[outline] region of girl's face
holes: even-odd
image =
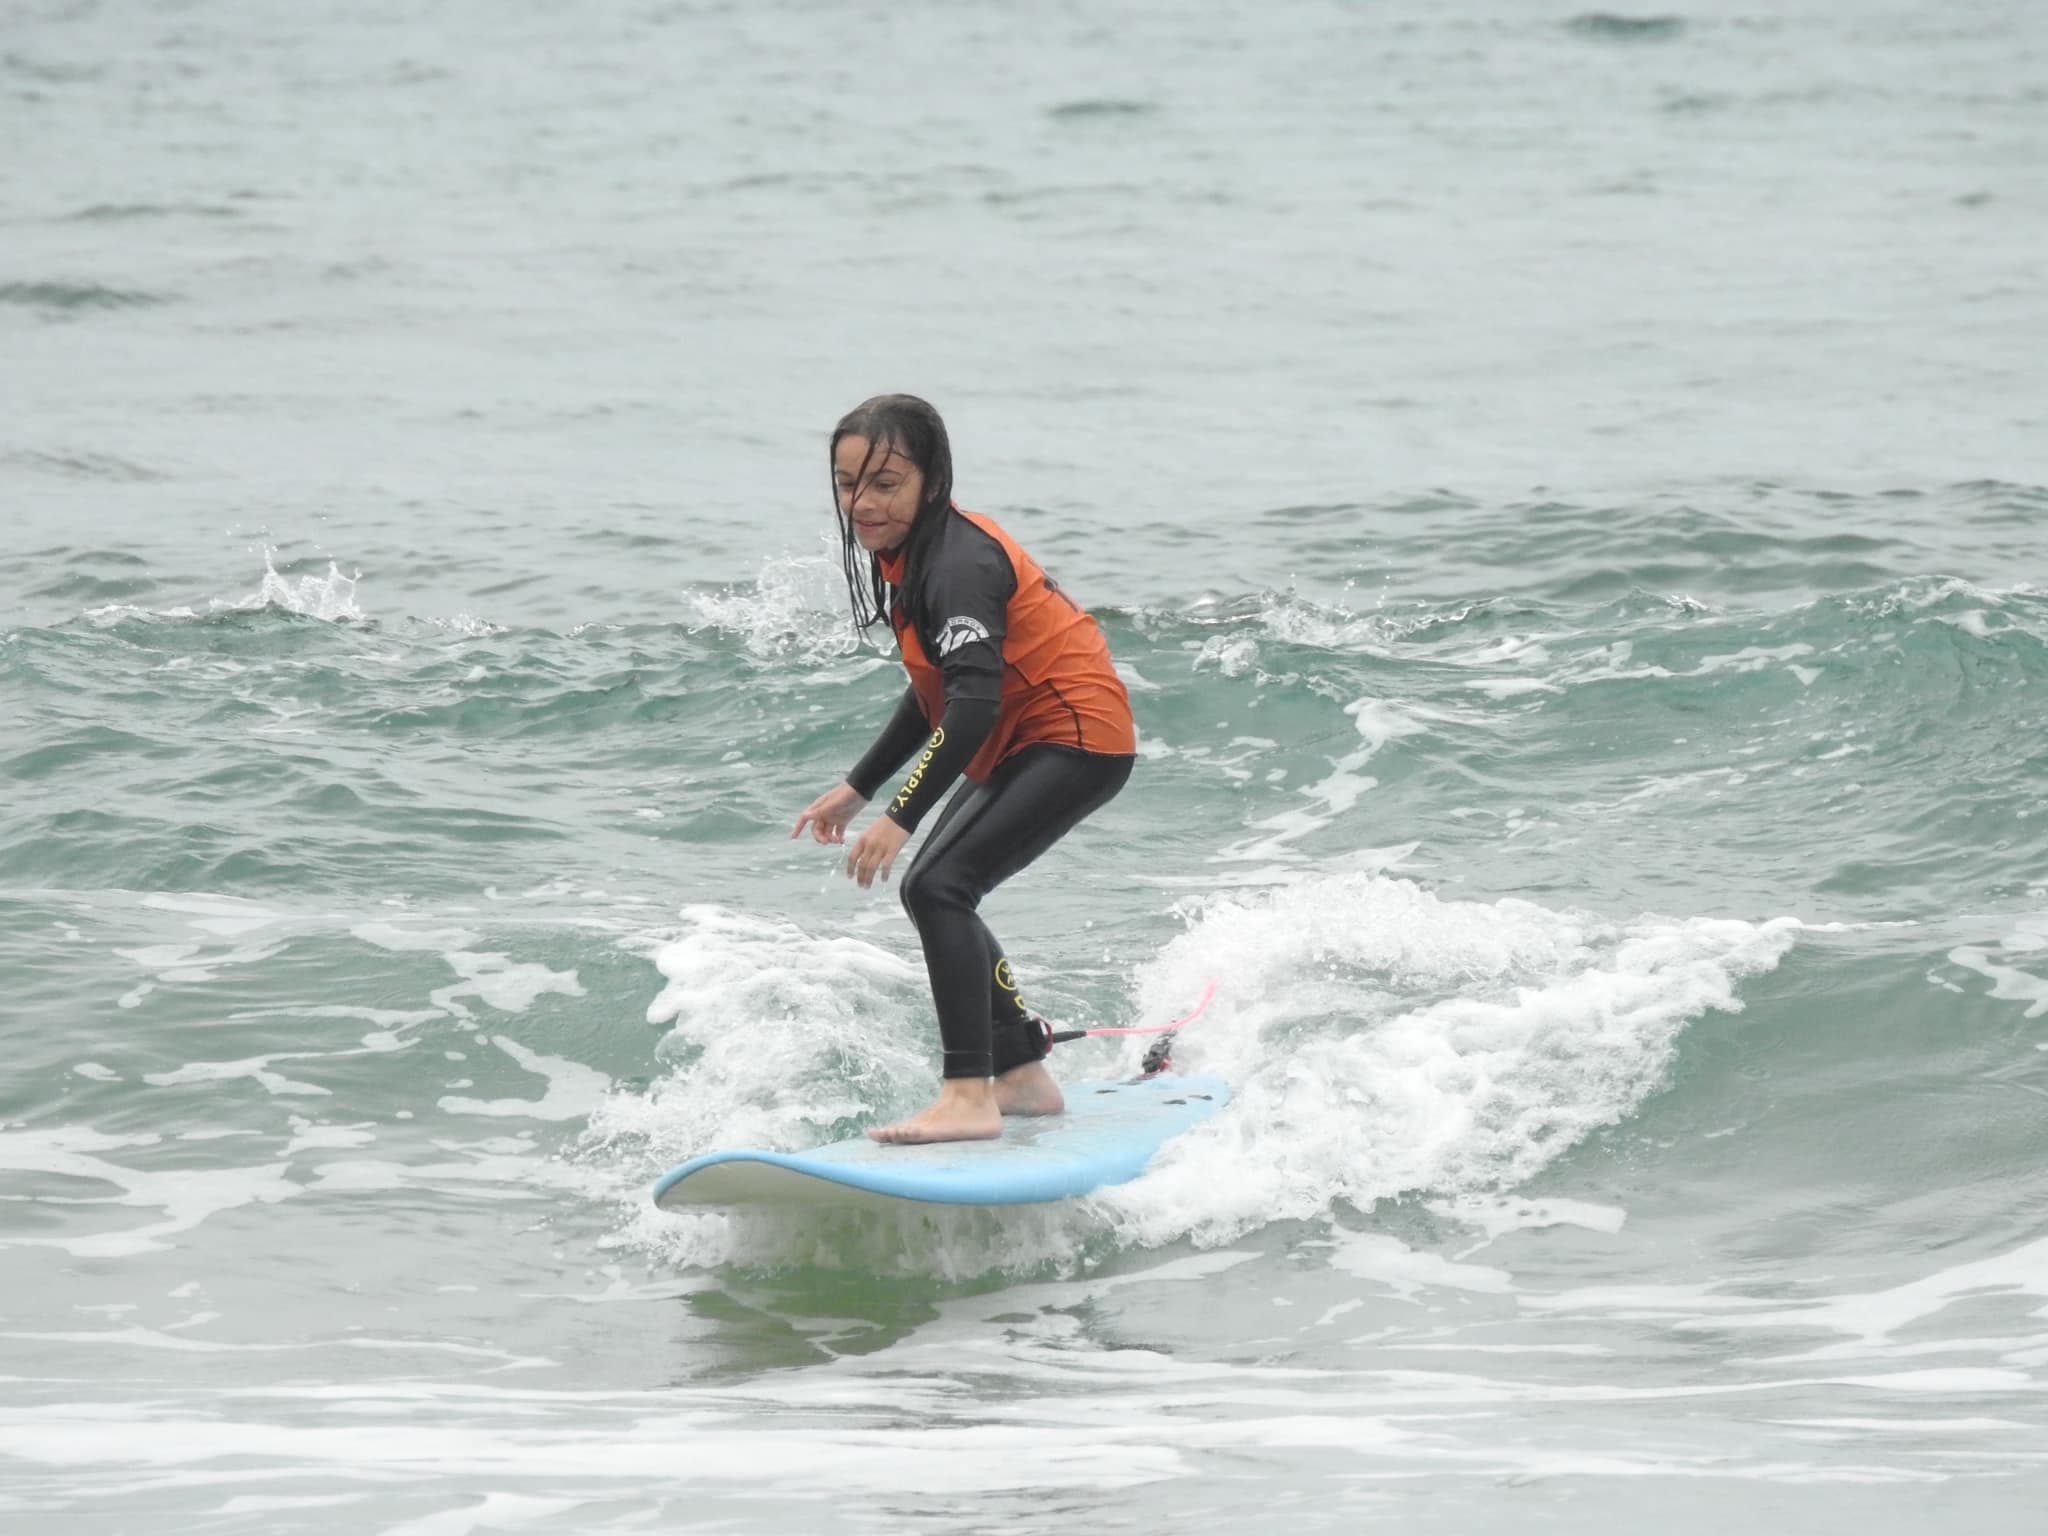
[[[839,508],[852,524],[856,541],[869,552],[886,552],[899,547],[908,536],[923,498],[924,480],[922,472],[906,455],[887,445],[877,449],[864,437],[850,435],[841,439],[834,450],[833,472]]]

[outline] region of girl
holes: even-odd
[[[939,1099],[909,1119],[868,1132],[880,1142],[911,1143],[999,1137],[1002,1114],[1057,1114],[1063,1097],[1044,1067],[1047,1027],[1026,1009],[1000,944],[976,913],[979,901],[1123,788],[1135,758],[1135,732],[1128,697],[1097,626],[993,520],[953,505],[950,446],[934,407],[913,396],[889,394],[868,400],[840,420],[831,437],[830,456],[848,589],[857,629],[889,619],[910,681],[885,729],[843,782],[816,798],[795,821],[792,838],[810,824],[819,843],[843,843],[850,819],[915,752],[916,761],[879,816],[847,847],[846,872],[864,888],[887,876],[904,844],[957,778],[969,781],[946,805],[899,888],[925,956],[945,1055]]]

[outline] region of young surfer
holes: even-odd
[[[1046,1027],[1026,1009],[1003,949],[977,913],[978,902],[1122,789],[1135,759],[1135,732],[1126,689],[1114,671],[1102,631],[993,520],[954,505],[949,437],[935,408],[911,395],[885,395],[866,401],[840,420],[831,437],[830,457],[847,583],[857,628],[889,621],[910,681],[883,732],[841,783],[817,797],[795,821],[792,838],[809,825],[820,843],[844,843],[850,820],[915,752],[916,761],[883,810],[847,848],[845,871],[864,888],[888,875],[903,845],[957,779],[968,780],[942,810],[899,887],[927,965],[945,1055],[939,1099],[914,1116],[868,1133],[880,1142],[909,1143],[995,1138],[1004,1114],[1051,1114],[1064,1108],[1060,1091],[1041,1062],[1048,1047]]]

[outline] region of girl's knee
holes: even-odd
[[[935,910],[935,894],[930,872],[927,868],[914,866],[901,880],[898,889],[899,900],[915,925]]]
[[[899,884],[899,899],[913,922],[921,927],[926,921],[948,910],[972,912],[976,904],[970,892],[962,888],[960,881],[946,877],[941,869],[925,866],[914,866]]]

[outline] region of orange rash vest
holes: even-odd
[[[1028,745],[1047,743],[1105,755],[1133,755],[1137,739],[1127,691],[1114,669],[1105,637],[1097,625],[992,518],[954,506],[928,539],[917,539],[915,569],[907,570],[903,551],[880,556],[882,573],[896,591],[889,618],[927,726],[936,729],[946,709],[946,679],[956,659],[985,670],[996,660],[984,647],[999,653],[1000,693],[995,726],[963,771],[968,779],[980,783],[1004,759]]]

